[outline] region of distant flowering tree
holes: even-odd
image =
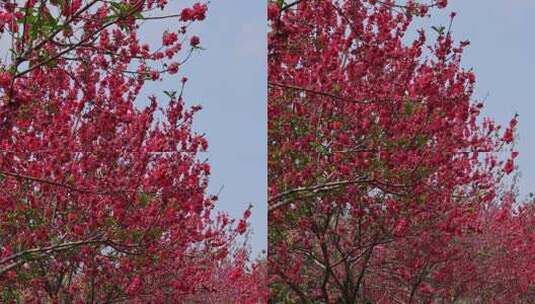
[[[191,130],[193,116],[201,107],[185,108],[181,91],[166,91],[166,103],[149,96],[148,106],[141,109],[134,106],[145,84],[179,72],[182,65],[201,44],[199,37],[187,34],[190,24],[206,19],[207,4],[198,3],[172,14],[166,8],[167,1],[29,0],[25,1],[1,1],[0,6],[0,38],[6,55],[0,66],[0,303],[181,303],[198,295],[223,294],[228,286],[212,284],[226,271],[232,272],[234,280],[241,280],[241,291],[262,287],[247,269],[245,248],[236,248],[235,239],[247,230],[248,209],[238,226],[224,214],[211,214],[216,198],[206,193],[210,166],[198,154],[208,149],[207,140]],[[154,46],[145,43],[138,33],[143,23],[171,18],[178,28],[161,33],[161,44]],[[183,88],[187,81],[184,77],[178,85]]]
[[[491,120],[478,118],[483,104],[472,100],[475,78],[473,71],[461,69],[461,55],[468,42],[454,43],[449,27],[433,27],[434,41],[429,42],[429,34],[421,29],[413,42],[408,40],[407,33],[415,18],[427,16],[434,8],[444,8],[448,1],[430,1],[424,5],[416,1],[340,0],[298,0],[294,1],[273,1],[268,4],[268,18],[271,29],[268,35],[269,93],[268,109],[269,177],[269,262],[271,297],[274,303],[453,303],[460,301],[475,303],[528,303],[535,300],[533,266],[527,266],[533,246],[523,242],[534,237],[534,230],[522,226],[533,217],[532,208],[523,209],[518,216],[511,206],[510,191],[505,186],[504,177],[514,172],[514,161],[518,154],[512,147],[517,120],[515,115],[504,132]],[[508,228],[493,216],[495,212],[510,220]]]
[[[241,303],[246,304],[257,304],[268,303],[267,274],[267,264],[264,258],[258,260],[251,264],[247,259],[247,252],[241,251],[237,251],[232,259],[227,260],[214,272],[205,285],[205,292],[201,292],[191,297],[187,302],[213,304]]]

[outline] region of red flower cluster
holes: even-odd
[[[10,73],[3,71],[5,72],[0,72],[0,88],[7,89],[9,85],[11,82],[12,77]]]
[[[172,45],[178,40],[178,36],[177,33],[173,32],[166,32],[168,31],[164,32],[162,40],[164,46],[168,46]]]
[[[185,22],[190,21],[200,21],[204,20],[206,16],[207,6],[206,4],[199,3],[195,3],[192,8],[187,8],[183,9],[180,15],[180,20]]]
[[[190,40],[190,45],[194,47],[197,47],[200,43],[200,38],[197,36],[192,36]]]

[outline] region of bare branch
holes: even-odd
[[[274,82],[268,82],[268,86],[273,87],[277,87],[295,90],[297,91],[301,91],[313,94],[326,96],[334,99],[343,101],[351,103],[367,104],[371,103],[370,101],[360,100],[356,100],[349,98],[333,94],[302,87]]]

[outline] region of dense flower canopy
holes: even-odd
[[[491,119],[478,117],[483,104],[472,99],[476,77],[472,71],[461,68],[461,55],[468,42],[455,43],[447,26],[428,31],[419,30],[415,40],[409,41],[407,37],[413,21],[447,5],[447,0],[428,3],[366,0],[300,0],[270,2],[268,9],[271,30],[268,35],[269,91],[269,261],[271,296],[276,302],[323,303],[446,303],[467,301],[471,303],[531,303],[535,298],[535,282],[532,257],[533,246],[525,241],[534,237],[533,228],[525,224],[533,220],[533,208],[517,208],[505,178],[514,171],[514,160],[518,154],[513,148],[516,115],[504,132]],[[505,254],[497,248],[514,253]]]
[[[167,1],[140,1],[62,0],[40,1],[29,0],[25,2],[4,1],[0,5],[0,36],[8,54],[0,67],[0,303],[164,303],[201,302],[210,296],[215,304],[231,301],[254,303],[266,294],[258,280],[262,279],[261,267],[250,263],[246,248],[234,241],[246,231],[247,210],[238,225],[224,214],[212,214],[216,197],[206,193],[210,167],[202,155],[208,146],[206,139],[192,131],[192,118],[201,106],[186,107],[181,94],[188,79],[176,80],[179,91],[165,91],[165,100],[151,95],[147,100],[139,100],[145,84],[179,73],[181,67],[199,47],[201,40],[187,31],[192,24],[206,19],[207,3],[197,3],[173,13],[166,9]],[[176,27],[156,34],[162,37],[160,45],[150,45],[138,34],[143,23],[171,19]],[[242,285],[238,293],[227,293],[237,281]],[[230,272],[234,280],[228,282],[220,278]],[[144,107],[136,107],[135,103],[148,104]]]

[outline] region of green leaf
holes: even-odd
[[[164,94],[167,96],[172,99],[176,98],[177,91],[165,91],[164,89]]]
[[[142,192],[139,195],[139,201],[142,207],[146,207],[148,204],[150,200],[150,196],[146,193]]]
[[[10,68],[9,66],[8,72],[12,75],[16,75],[18,72],[17,68],[15,66],[11,66]],[[18,54],[16,52],[12,52],[16,55]]]
[[[442,26],[439,27],[435,26],[430,27],[436,32],[437,32],[438,35],[443,35],[445,30],[445,28],[446,27]]]
[[[330,153],[329,148],[321,144],[318,144],[316,147],[316,151],[322,155],[329,155]]]
[[[428,141],[426,136],[422,135],[417,135],[415,139],[415,143],[417,148],[422,148],[426,145]]]
[[[109,5],[111,5],[111,9],[117,14],[119,18],[122,17],[126,17],[130,9],[130,7],[128,4],[124,3],[117,2],[113,2]]]
[[[412,115],[414,110],[414,105],[410,102],[406,102],[408,103],[405,103],[404,107],[404,111],[406,115]]]
[[[112,11],[114,11],[116,13],[120,13],[121,11],[121,3],[116,2],[112,2],[110,3]]]

